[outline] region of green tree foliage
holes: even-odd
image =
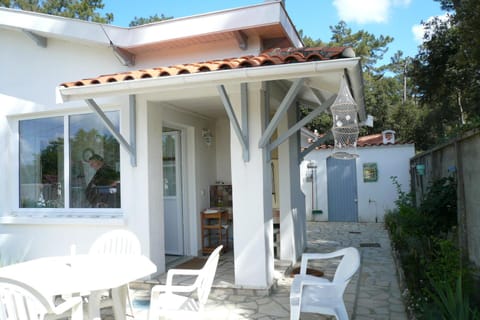
[[[111,13],[107,13],[102,16],[98,11],[99,9],[103,9],[104,5],[102,0],[21,0],[0,0],[0,6],[10,8],[21,9],[26,11],[30,11],[78,19],[102,23],[111,23],[115,16]]]
[[[352,47],[355,51],[356,55],[361,57],[361,61],[365,72],[369,72],[374,74],[380,71],[375,65],[381,60],[388,49],[387,45],[394,40],[392,37],[381,35],[378,37],[366,31],[362,30],[352,33],[352,29],[348,27],[344,21],[340,21],[337,25],[330,27],[332,34],[331,40],[328,45],[331,46],[345,46]]]
[[[332,35],[328,43],[305,36],[303,39],[306,46],[351,46],[361,59],[364,71],[365,99],[367,113],[373,115],[375,120],[373,128],[362,127],[359,134],[372,134],[387,129],[395,130],[399,139],[403,141],[415,142],[418,150],[426,150],[460,132],[480,125],[480,44],[480,0],[434,0],[440,2],[443,9],[451,12],[450,18],[446,20],[438,18],[423,24],[426,30],[424,41],[416,57],[405,57],[401,51],[395,53],[388,64],[380,64],[393,38],[381,35],[375,36],[363,30],[354,32],[342,21],[330,28]],[[307,125],[312,130],[316,129],[321,133],[327,132],[331,127],[327,113]]]
[[[146,24],[156,22],[172,19],[173,19],[173,15],[172,17],[167,17],[162,14],[159,17],[158,14],[156,14],[147,18],[139,17],[137,17],[135,16],[133,21],[130,22],[129,26],[132,27]]]
[[[421,105],[428,113],[424,118],[423,126],[431,128],[427,134],[438,143],[456,133],[478,124],[480,109],[479,99],[480,95],[480,4],[479,0],[437,0],[441,5],[443,9],[448,10],[451,14],[447,20],[437,19],[423,24],[426,30],[423,46],[413,60],[413,68],[410,73],[414,80],[417,96]]]
[[[349,46],[353,48],[357,56],[361,58],[362,66],[364,70],[364,76],[366,111],[375,117],[375,123],[374,128],[362,127],[360,135],[377,133],[387,129],[392,129],[392,112],[402,107],[404,92],[404,88],[403,84],[406,76],[405,67],[407,64],[407,58],[403,58],[403,53],[398,52],[395,60],[391,64],[379,66],[378,64],[383,58],[388,49],[388,45],[393,41],[393,38],[381,35],[377,37],[370,33],[363,30],[353,32],[344,21],[340,21],[337,25],[330,27],[332,35],[328,43],[318,40],[314,41],[309,37],[303,37],[304,44],[309,47],[336,46]],[[321,133],[329,131],[332,125],[330,116],[327,112],[312,121],[307,127],[313,131],[316,129]],[[394,76],[384,76],[388,70]],[[414,132],[412,128],[406,128],[405,132]],[[411,97],[411,90],[408,90],[408,96]],[[308,113],[308,110],[302,110],[304,114]],[[396,114],[401,114],[397,110]],[[409,140],[413,139],[410,135]]]

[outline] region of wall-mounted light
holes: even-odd
[[[210,129],[205,128],[203,129],[202,130],[202,137],[204,140],[205,144],[209,147],[211,144],[213,140],[213,135],[211,133]]]
[[[316,174],[317,165],[315,161],[312,160],[307,163],[306,181],[308,182],[312,182],[314,174],[315,172]]]

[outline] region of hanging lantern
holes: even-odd
[[[331,111],[333,119],[333,124],[332,131],[334,139],[334,149],[332,157],[339,159],[353,159],[359,157],[356,150],[359,131],[357,111],[357,105],[354,100],[347,85],[345,78],[342,78],[337,98],[331,107]]]

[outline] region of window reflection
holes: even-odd
[[[70,175],[71,179],[70,190],[70,208],[120,208],[120,165],[119,144],[103,124],[97,115],[93,114],[83,114],[81,115],[73,115],[69,117],[70,137]],[[118,128],[119,120],[119,116],[118,112],[105,112],[110,121]]]
[[[176,187],[176,134],[172,133],[163,133],[163,166],[164,188],[164,197],[175,196],[177,192]]]
[[[64,165],[63,155],[64,153],[64,130],[63,117],[19,121],[19,162],[20,174],[19,178],[20,184],[20,208],[33,208],[44,207],[57,208],[64,207],[64,181],[63,177]]]
[[[120,152],[118,143],[96,114],[82,114],[65,117],[54,117],[19,121],[19,208],[120,208]],[[105,112],[114,126],[119,127],[119,111]],[[68,164],[64,163],[64,142],[68,143]],[[69,185],[69,200],[66,204],[65,189]],[[69,137],[65,140],[65,124],[68,124]],[[66,182],[65,167],[69,168],[69,181]]]

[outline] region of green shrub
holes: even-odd
[[[420,206],[420,212],[430,217],[432,224],[430,228],[434,234],[435,233],[447,232],[453,227],[457,225],[457,201],[456,182],[453,177],[445,177],[434,181],[428,187],[427,192]]]
[[[397,189],[398,197],[395,203],[397,208],[387,213],[385,217],[385,225],[389,232],[393,246],[399,255],[409,293],[407,302],[409,309],[414,311],[417,318],[424,319],[471,319],[469,318],[456,318],[465,314],[477,320],[478,312],[469,306],[470,289],[462,283],[458,284],[458,278],[465,279],[469,277],[469,271],[462,267],[461,255],[450,233],[455,230],[456,222],[456,181],[452,178],[442,178],[431,183],[418,209],[415,205],[415,199],[413,194],[402,191],[396,177],[390,177]]]
[[[480,319],[480,314],[478,309],[470,304],[470,297],[468,291],[464,289],[463,280],[462,276],[458,275],[453,286],[447,281],[437,280],[431,279],[430,284],[432,288],[428,293],[432,303],[425,308],[424,318],[429,319],[443,319],[448,320],[452,319],[459,320],[476,320]]]

